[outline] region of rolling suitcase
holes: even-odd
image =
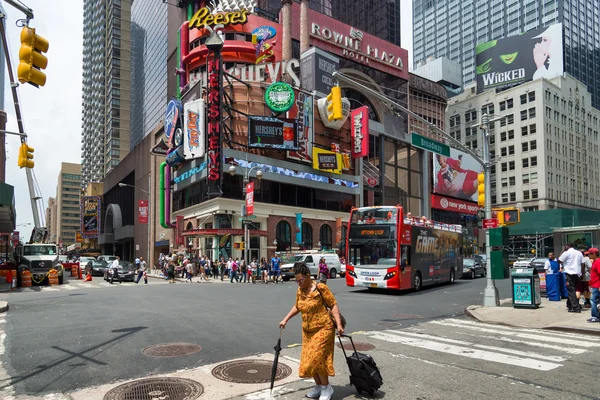
[[[345,356],[350,372],[350,383],[355,386],[358,393],[366,392],[372,395],[380,388],[383,382],[380,372],[373,358],[366,354],[357,352],[351,336],[347,335],[340,335],[350,339],[354,352],[351,356],[347,355],[340,337],[337,336]]]

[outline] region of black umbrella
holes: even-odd
[[[271,374],[270,389],[270,396],[272,396],[272,392],[274,385],[275,380],[277,373],[278,362],[280,353],[281,349],[282,351],[281,344],[281,339],[283,328],[280,328],[280,332],[278,340],[276,346],[274,347],[275,353]]]

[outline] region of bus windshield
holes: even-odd
[[[396,207],[379,207],[377,208],[362,208],[353,210],[351,224],[395,224],[398,210]]]
[[[397,246],[395,240],[375,240],[359,241],[353,240],[350,245],[349,254],[350,259],[349,261],[352,265],[359,266],[363,268],[380,268],[383,266],[394,266],[397,262]]]

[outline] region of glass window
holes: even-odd
[[[326,250],[331,250],[332,248],[332,231],[331,227],[327,224],[323,224],[320,229],[320,235],[321,249]]]
[[[276,227],[276,231],[277,251],[284,251],[288,250],[291,246],[291,229],[290,224],[286,221],[283,220],[278,223]]]
[[[312,226],[308,223],[303,221],[302,226],[302,248],[306,250],[309,250],[313,248],[313,231]]]

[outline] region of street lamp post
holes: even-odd
[[[148,251],[147,259],[147,263],[151,263],[150,256],[150,248],[151,244],[150,231],[151,218],[150,213],[150,191],[145,190],[133,185],[127,184],[121,182],[117,185],[120,187],[131,187],[145,193],[147,195],[148,201],[148,220],[147,227],[148,225],[147,232],[147,253]],[[148,187],[150,190],[150,175],[149,177]],[[154,264],[150,264],[148,265],[152,265]]]
[[[243,171],[243,198],[245,202],[247,194],[246,186],[250,181],[250,176],[253,170],[257,168],[256,174],[256,178],[260,181],[262,178],[263,172],[260,166],[254,166],[250,168],[247,167],[248,164],[246,159],[246,165]],[[243,221],[244,229],[244,251],[246,263],[247,267],[250,261],[249,256],[249,252],[250,242],[249,235],[248,224],[246,220]],[[228,171],[231,176],[234,176],[236,172],[236,166],[232,164],[229,167]],[[247,215],[245,204],[242,208],[243,210],[242,217],[246,217]]]

